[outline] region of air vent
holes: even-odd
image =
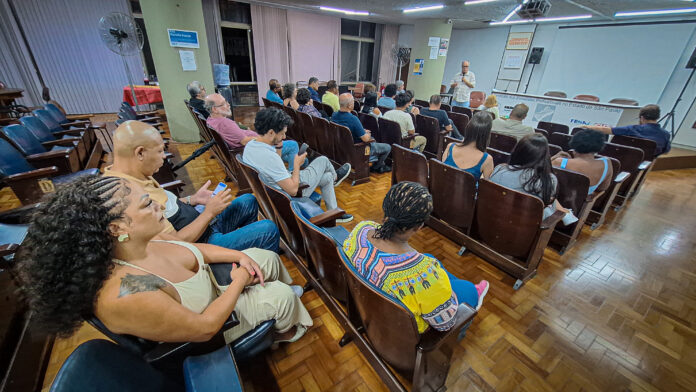
[[[532,0],[523,5],[517,13],[521,19],[532,19],[546,16],[551,6],[548,0]]]

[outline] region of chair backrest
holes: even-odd
[[[550,134],[553,133],[558,133],[569,134],[569,128],[567,125],[551,122],[541,121],[537,123],[537,128],[545,130]]]
[[[356,83],[355,87],[354,85],[353,94],[355,95],[362,96],[363,92],[364,92],[365,84],[363,83]]]
[[[535,133],[537,133],[541,134],[547,138],[548,141],[549,133],[549,132],[543,129],[537,128],[535,128]]]
[[[337,150],[341,146],[337,144],[336,140],[337,136],[336,130],[331,128],[330,122],[322,118],[314,118],[312,130],[313,130],[313,142],[316,143],[316,150],[331,160],[338,161]]]
[[[451,108],[453,112],[467,115],[469,119],[472,117],[473,113],[471,109],[469,108],[457,106],[452,106]],[[460,127],[460,131],[464,131],[461,129]]]
[[[380,133],[382,139],[381,143],[392,144],[396,144],[403,145],[402,139],[402,135],[400,126],[397,122],[380,117],[378,120],[378,125]]]
[[[241,154],[237,154],[236,158],[254,194],[265,217],[271,220],[277,224],[277,217],[276,217],[271,203],[265,191],[263,184],[260,179],[258,171],[254,168],[243,161]]]
[[[429,107],[429,102],[425,100],[415,99],[413,104],[424,107]]]
[[[559,146],[564,151],[570,151],[570,147],[569,145],[571,138],[572,140],[572,135],[559,133],[551,133],[547,138],[549,144],[553,144]]]
[[[633,99],[619,98],[614,98],[609,101],[609,103],[634,106],[639,106],[639,102]]]
[[[322,108],[325,113],[330,117],[331,117],[334,112],[334,110],[330,105],[323,103],[322,104]]]
[[[321,112],[323,110],[323,106],[322,102],[318,101],[313,101],[313,105],[317,110]]]
[[[96,390],[108,392],[163,391],[183,391],[184,387],[174,382],[149,364],[142,358],[125,348],[106,340],[99,339],[87,341],[78,346],[64,362],[50,388],[50,392],[94,391]]]
[[[316,277],[324,289],[333,297],[343,302],[347,301],[348,292],[348,288],[344,273],[344,268],[337,250],[343,244],[337,244],[332,237],[329,236],[323,228],[318,227],[310,222],[311,218],[301,202],[291,201],[291,210],[298,224],[303,237],[305,246]]]
[[[509,153],[511,153],[517,143],[517,139],[515,137],[495,132],[491,132],[489,145],[491,148]]]
[[[578,100],[595,102],[599,102],[600,101],[599,97],[593,95],[581,94],[576,96],[572,99]]]
[[[440,105],[440,109],[441,109],[449,113],[450,112],[452,111],[452,106],[449,105],[445,103],[441,104]]]
[[[276,222],[280,228],[287,243],[294,252],[299,256],[304,259],[307,254],[300,229],[298,224],[291,209],[291,197],[285,192],[275,188],[263,178],[260,178],[266,193],[277,218]]]
[[[563,98],[567,98],[567,94],[565,92],[557,91],[549,91],[544,93],[544,96],[556,97]]]
[[[643,160],[651,161],[655,159],[655,151],[657,148],[656,142],[652,140],[641,138],[629,136],[618,135],[614,135],[611,140],[611,143],[633,147],[641,149],[644,153]]]
[[[54,104],[52,103],[48,103],[44,105],[45,110],[47,110],[53,117],[57,122],[61,123],[68,122],[68,120],[64,113]]]
[[[438,120],[432,117],[418,114],[416,118],[415,126],[416,132],[425,137],[427,141],[424,151],[431,154],[435,157],[440,158],[441,156],[442,140],[442,136],[440,133],[440,128]]]
[[[41,142],[53,141],[57,139],[45,124],[41,120],[34,116],[22,116],[19,120],[22,125],[30,132]]]
[[[333,139],[334,144],[335,160],[338,162],[349,162],[353,166],[353,156],[351,153],[354,143],[350,129],[342,125],[330,122],[327,128]]]
[[[490,156],[491,154],[494,164],[494,166],[505,163],[509,163],[510,157],[510,153],[508,152],[498,150],[491,147],[488,147],[486,151]]]
[[[468,234],[471,228],[474,215],[476,199],[476,180],[473,175],[463,170],[448,165],[435,159],[430,159],[429,164],[430,173],[429,184],[429,190],[433,198],[433,216],[449,224],[464,233]]]
[[[47,150],[41,143],[37,137],[33,135],[30,131],[20,124],[13,124],[2,128],[2,132],[5,138],[15,145],[16,148],[26,156],[47,152]]]
[[[590,185],[590,181],[588,177],[583,174],[565,169],[554,167],[553,170],[558,182],[556,200],[565,208],[571,209],[575,212],[580,212],[587,198]]]
[[[411,312],[399,301],[394,298],[375,288],[356,271],[351,262],[343,251],[339,250],[350,292],[359,316],[371,345],[383,360],[396,369],[406,374],[410,374],[416,366],[416,348],[420,338],[415,318]]]
[[[214,140],[215,142],[212,148],[215,155],[228,176],[229,174],[236,179],[239,189],[248,189],[248,184],[243,175],[235,164],[234,160],[234,156],[223,137],[214,129],[208,126],[206,122],[199,113],[196,117],[200,120],[201,133],[205,135],[204,139],[205,141]]]
[[[378,108],[382,114],[384,114],[389,111],[393,109],[387,107],[381,106],[378,105]]]
[[[306,113],[298,111],[295,111],[295,115],[297,120],[297,123],[295,127],[295,134],[297,137],[296,141],[299,143],[305,142],[306,137],[305,135],[308,129],[311,129],[314,125],[313,123],[315,119],[314,117]]]
[[[361,104],[358,100],[354,100],[354,106],[353,110],[357,111],[355,112],[360,112],[361,108]]]
[[[358,113],[358,117],[364,129],[367,129],[371,131],[373,138],[378,142],[382,142],[382,137],[380,133],[378,122],[377,118],[369,114],[365,113]]]
[[[481,91],[471,91],[470,96],[470,104],[469,106],[473,108],[477,108],[483,104],[486,98],[486,96],[485,92]]]
[[[47,110],[43,109],[35,109],[32,113],[37,117],[48,127],[51,132],[61,131],[62,129],[61,125],[59,124]]]
[[[7,141],[3,139],[0,139],[0,177],[3,177],[26,172],[34,170],[35,168],[29,164],[23,155],[13,146]]]
[[[423,154],[395,143],[391,145],[392,147],[392,185],[404,181],[409,181],[418,183],[426,187],[428,186],[428,164],[427,159]]]
[[[282,109],[292,120],[292,125],[287,127],[287,134],[291,139],[295,140],[299,140],[299,132],[296,131],[300,125],[297,118],[296,111],[290,107],[283,105]]]
[[[499,253],[512,256],[522,260],[526,260],[536,241],[543,217],[544,204],[539,198],[504,187],[487,180],[479,179],[478,196],[475,217],[477,234],[483,242]]]
[[[469,116],[463,113],[459,113],[455,111],[446,111],[449,118],[453,123],[457,129],[460,133],[464,133],[465,130],[470,118]]]
[[[261,98],[264,105],[264,107],[271,107],[270,101],[267,98],[263,97]]]
[[[564,150],[559,146],[551,143],[548,144],[549,148],[549,153],[551,157]]]

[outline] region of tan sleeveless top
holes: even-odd
[[[190,250],[194,255],[197,261],[199,267],[195,275],[182,282],[174,283],[146,269],[118,259],[113,259],[113,262],[119,265],[131,267],[158,277],[172,286],[177,292],[181,300],[182,305],[192,311],[198,313],[202,313],[211,302],[222,292],[221,288],[217,285],[209,265],[204,262],[204,259],[198,248],[189,243],[177,241],[155,241],[158,242],[165,242],[180,245]]]

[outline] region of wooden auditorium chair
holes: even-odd
[[[461,135],[464,133],[470,118],[468,115],[461,113],[449,111],[448,110],[447,114],[449,118],[457,129]]]
[[[510,153],[489,147],[488,147],[486,151],[492,158],[495,166],[505,163],[505,164],[509,163],[510,159]]]
[[[614,98],[609,101],[609,103],[624,105],[633,106],[639,106],[639,102],[633,99],[621,98]]]
[[[77,148],[72,140],[59,140],[56,142],[41,143],[38,139],[21,125],[15,124],[2,128],[1,132],[1,136],[10,143],[30,161],[35,161],[40,158],[46,160],[50,159],[50,163],[46,161],[46,166],[57,166],[62,174],[77,172],[85,168]]]
[[[370,144],[374,139],[369,142],[364,142],[354,143],[351,132],[347,127],[333,123],[329,123],[329,130],[335,138],[334,141],[334,146],[336,153],[336,158],[337,162],[347,163],[351,163],[351,169],[352,185],[369,182],[369,172]]]
[[[567,98],[567,94],[563,92],[559,91],[549,91],[544,93],[544,96],[556,97],[561,98]]]
[[[381,133],[379,129],[378,119],[370,114],[364,113],[358,113],[358,117],[364,129],[370,130],[373,137],[377,142],[383,143],[383,139]]]
[[[556,133],[569,134],[569,128],[567,125],[543,121],[539,121],[536,127],[547,131],[549,134]]]
[[[493,148],[493,149],[505,152],[510,153],[512,152],[517,143],[517,139],[515,137],[495,132],[491,132],[490,135],[489,147]]]
[[[54,119],[46,109],[37,109],[32,112],[33,116],[23,116],[28,118],[35,117],[52,133],[57,135],[68,134],[75,136],[79,135],[83,137],[90,147],[95,144],[97,139],[98,139],[94,128],[90,128],[83,126],[65,125],[61,124]],[[21,118],[19,122],[22,122]],[[30,120],[36,122],[34,120]]]
[[[387,107],[386,107],[378,105],[379,106],[377,106],[381,113],[384,114],[389,111],[394,109],[392,109]]]
[[[535,133],[541,134],[542,135],[546,137],[548,141],[549,136],[549,132],[543,129],[537,128],[535,128]]]
[[[584,224],[590,225],[590,230],[594,230],[600,227],[605,221],[607,214],[613,203],[615,197],[624,181],[626,181],[630,176],[629,172],[621,171],[621,165],[618,159],[610,157],[605,157],[609,159],[612,165],[613,173],[613,178],[609,187],[605,190],[603,195],[599,196],[595,201]]]
[[[630,177],[622,183],[613,201],[615,206],[615,211],[620,211],[625,205],[637,185],[640,178],[649,165],[643,162],[643,150],[638,148],[611,143],[606,143],[600,153],[601,155],[611,157],[617,159],[621,165],[621,170],[630,174]]]
[[[342,146],[338,144],[337,139],[338,135],[335,129],[330,122],[322,118],[312,118],[313,125],[312,129],[313,133],[313,137],[316,141],[317,147],[317,151],[331,160],[335,166],[338,166],[345,162],[340,160],[340,155],[339,150]]]
[[[50,150],[71,148],[75,149],[81,166],[85,166],[89,161],[89,152],[83,138],[63,134],[63,138],[58,138],[45,127],[33,127],[29,128],[19,124],[15,124],[4,127],[9,132],[4,136],[20,149],[24,154],[33,150],[38,153]],[[20,141],[13,139],[18,135],[22,135],[30,133],[34,138],[27,137]],[[25,116],[25,121],[31,119],[43,125],[36,117]],[[99,166],[96,163],[93,167]],[[37,145],[36,141],[41,143]]]
[[[578,100],[594,102],[600,102],[600,101],[599,97],[592,95],[585,94],[581,94],[576,96],[572,99]]]
[[[438,120],[432,117],[418,114],[416,116],[415,127],[416,133],[425,137],[427,141],[423,152],[427,157],[432,158],[440,159],[442,155],[442,149],[444,137],[448,135],[451,131],[444,130],[440,130],[440,128]]]
[[[611,143],[638,148],[642,150],[644,154],[643,157],[643,161],[640,166],[642,173],[640,177],[636,178],[637,184],[633,187],[633,191],[629,196],[630,199],[636,196],[640,190],[648,174],[652,169],[654,165],[656,157],[655,152],[657,148],[655,141],[638,137],[615,135],[611,139]]]
[[[428,162],[426,156],[419,152],[409,148],[396,144],[392,144],[392,185],[400,182],[407,181],[415,182],[427,187],[428,185]]]
[[[75,138],[79,139],[80,143],[83,147],[84,153],[85,155],[90,154],[95,149],[103,146],[96,147],[96,137],[92,139],[93,134],[79,130],[69,130],[53,132],[36,116],[24,116],[19,121],[20,123],[42,142],[52,141],[53,140]]]
[[[562,150],[567,152],[571,150],[569,145],[571,138],[572,140],[572,135],[559,133],[551,133],[547,138],[549,144],[553,144],[559,146]]]
[[[400,126],[397,122],[380,117],[378,120],[379,134],[381,139],[381,143],[385,143],[390,145],[395,144],[401,145],[402,147],[409,148],[413,139],[420,134],[416,133],[404,137],[402,135]],[[386,160],[386,164],[391,164],[393,161],[390,153]]]
[[[451,108],[453,112],[457,113],[466,114],[469,118],[470,119],[473,115],[473,111],[469,108],[457,106],[452,106]],[[460,129],[460,132],[464,130]]]
[[[549,148],[549,153],[551,157],[562,151],[563,151],[561,147],[557,145],[550,143],[548,144]]]
[[[422,107],[427,108],[429,107],[429,101],[417,99],[415,99],[414,102],[414,104]]]

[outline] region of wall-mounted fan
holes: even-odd
[[[121,56],[125,68],[134,102],[136,107],[138,104],[134,90],[134,86],[131,74],[125,57],[128,56],[139,54],[142,49],[144,41],[142,32],[137,26],[132,17],[126,14],[117,12],[114,12],[102,17],[99,22],[99,33],[102,40],[107,47],[115,53]]]

